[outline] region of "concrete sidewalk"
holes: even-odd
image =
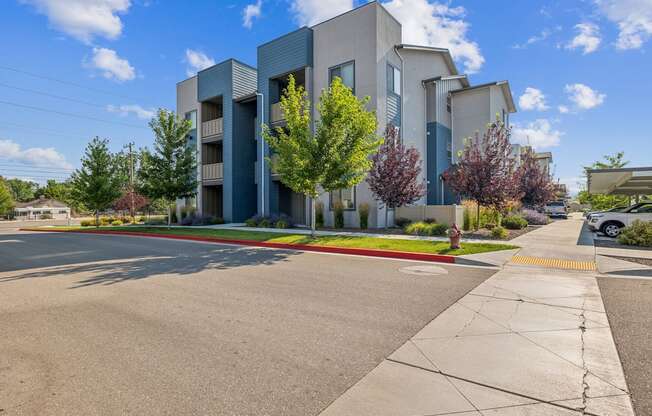
[[[596,280],[597,272],[583,272],[518,265],[508,262],[501,271],[480,285],[441,314],[326,409],[322,416],[476,415],[495,416],[607,415],[633,416],[630,397]],[[579,218],[554,223],[518,238],[524,255],[583,261],[591,258],[591,248],[577,243],[582,223]]]

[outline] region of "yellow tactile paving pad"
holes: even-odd
[[[567,269],[571,270],[592,271],[596,270],[596,263],[592,261],[578,261],[562,259],[521,256],[517,255],[512,257],[511,263],[516,264],[538,266],[550,268]]]

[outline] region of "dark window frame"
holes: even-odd
[[[350,208],[344,208],[344,211],[356,211],[357,209],[357,185],[355,185],[351,187],[352,191],[352,207]],[[341,195],[342,189],[338,190],[329,192],[329,209],[330,211],[334,211],[333,207],[334,197],[333,199],[333,194],[338,191],[340,200],[342,199]]]
[[[355,60],[351,60],[329,67],[328,70],[328,87],[330,87],[332,83],[333,79],[332,74],[333,70],[339,68],[341,73],[341,68],[348,65],[352,65],[353,69],[353,86],[351,89],[353,94],[355,95],[356,87],[356,69]],[[343,79],[340,75],[340,79],[344,80]]]
[[[396,71],[400,74],[401,80],[403,75],[401,70],[399,67],[392,64],[388,62],[387,65],[387,92],[392,94],[398,97],[402,97],[403,92],[402,89],[402,84],[400,79],[398,85],[400,93],[396,93],[395,71]],[[390,82],[389,71],[390,67],[392,70],[391,85],[390,87]]]

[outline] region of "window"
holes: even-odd
[[[450,138],[446,141],[447,159],[449,162],[452,161],[452,139]]]
[[[388,91],[400,96],[401,94],[401,71],[397,68],[393,66],[388,64],[387,71]]]
[[[197,112],[198,111],[195,110],[185,113],[185,118],[186,120],[190,120],[191,124],[191,129],[196,129],[197,119]]]
[[[348,86],[355,93],[355,68],[354,61],[350,62],[346,63],[333,67],[329,69],[329,85],[332,83],[335,77],[339,77],[342,81],[344,85]]]
[[[446,101],[447,111],[448,112],[450,113],[451,111],[451,103],[452,101],[450,93],[447,97]]]
[[[354,187],[335,191],[332,191],[330,195],[330,209],[333,210],[334,204],[338,202],[341,202],[345,210],[355,210],[355,185]]]

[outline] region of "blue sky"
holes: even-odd
[[[132,140],[138,146],[148,145],[153,141],[146,121],[156,107],[175,108],[175,83],[201,67],[233,57],[255,66],[257,45],[303,25],[315,23],[361,3],[357,0],[168,1],[162,0],[6,0],[0,18],[4,41],[0,45],[0,175],[28,178],[41,181],[47,177],[63,178],[76,166],[87,142],[94,136],[108,137],[115,151]],[[581,167],[608,153],[624,150],[632,165],[652,166],[652,136],[649,130],[652,62],[648,51],[652,43],[652,0],[631,0],[463,1],[393,0],[383,2],[403,23],[404,41],[451,48],[461,71],[469,72],[472,84],[508,79],[520,111],[512,117],[514,139],[554,153],[555,175],[575,189],[581,175]]]

